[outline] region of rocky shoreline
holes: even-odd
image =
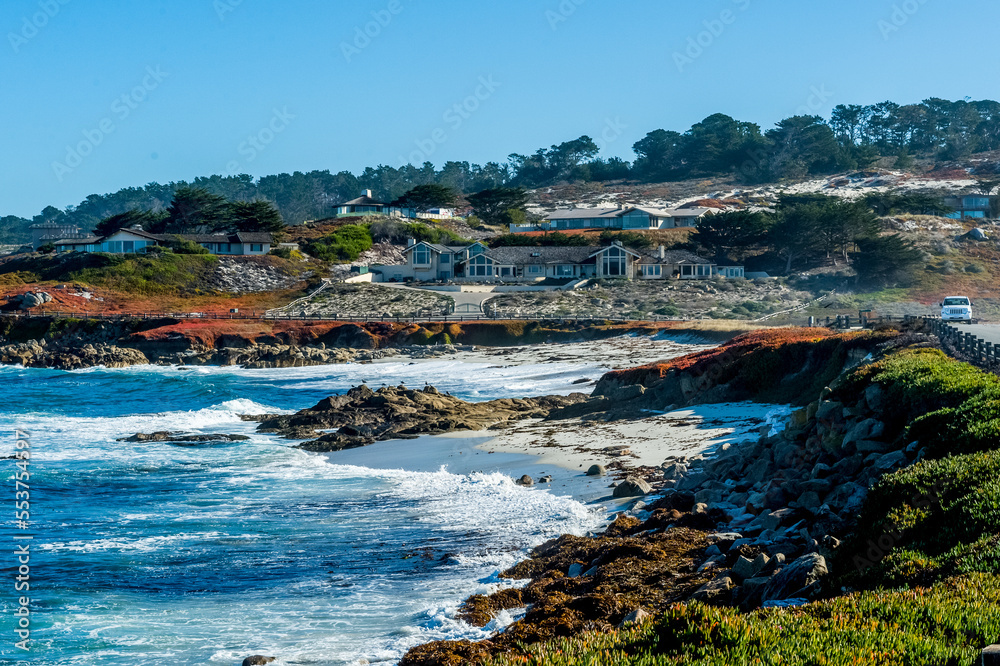
[[[362,324],[335,322],[232,320],[126,319],[105,321],[38,318],[0,317],[0,364],[71,370],[100,366],[119,368],[145,364],[240,366],[250,369],[286,368],[373,361],[402,354],[415,359],[430,358],[486,347],[508,347],[540,343],[597,340],[631,334],[650,335],[670,328],[664,324],[579,324],[572,322],[476,322],[460,324],[429,323],[424,325],[381,322]]]
[[[404,386],[373,389],[365,385],[353,388],[344,395],[328,397],[313,407],[291,415],[244,416],[244,420],[259,421],[258,431],[297,440],[309,439],[299,447],[309,451],[328,452],[360,447],[374,442],[459,431],[474,431],[501,427],[512,422],[532,418],[544,418],[553,411],[586,401],[588,396],[581,394],[524,399],[503,399],[480,403],[470,403],[440,392],[430,385],[421,390],[408,389]]]
[[[750,611],[756,608],[798,606],[837,592],[849,564],[842,545],[850,539],[871,488],[885,475],[924,459],[926,447],[903,439],[900,425],[884,417],[888,405],[884,389],[874,383],[858,395],[843,386],[845,377],[869,354],[884,355],[896,349],[931,346],[935,341],[919,334],[885,333],[830,337],[826,343],[838,361],[834,379],[792,416],[781,433],[764,432],[755,440],[738,445],[724,445],[710,457],[668,460],[659,470],[643,470],[652,487],[647,493],[635,489],[625,495],[650,495],[653,499],[639,502],[614,520],[604,533],[588,537],[565,536],[536,548],[528,559],[500,575],[508,580],[529,580],[528,586],[467,599],[459,617],[479,627],[486,626],[501,610],[527,609],[523,618],[492,639],[479,643],[444,641],[413,648],[401,662],[402,666],[479,663],[501,655],[520,655],[523,646],[589,631],[607,631],[666,610],[672,603],[693,601]],[[585,413],[606,418],[625,418],[640,405],[680,397],[691,403],[744,392],[736,375],[711,370],[721,355],[708,354],[691,365],[677,364],[643,386],[623,384],[620,377],[605,377],[594,398],[552,412],[550,419]],[[722,353],[723,363],[740,365],[742,371],[772,352],[758,346],[735,355]],[[776,387],[764,382],[757,387],[761,395]]]

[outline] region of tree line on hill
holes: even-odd
[[[14,216],[0,217],[0,242],[24,242],[29,225],[59,217],[89,229],[105,218],[135,209],[159,214],[167,209],[178,190],[193,187],[234,202],[270,201],[289,225],[331,216],[333,205],[358,197],[358,193],[369,188],[383,201],[395,201],[418,186],[441,185],[464,195],[497,189],[536,188],[566,181],[607,181],[629,179],[646,182],[668,182],[697,177],[731,176],[752,184],[825,175],[847,170],[870,167],[883,157],[894,157],[896,167],[907,168],[915,157],[954,160],[980,152],[1000,149],[1000,101],[951,101],[933,98],[917,104],[841,105],[835,108],[829,121],[819,116],[796,116],[782,120],[771,130],[721,114],[712,115],[683,132],[656,129],[634,144],[635,159],[631,162],[618,157],[600,158],[598,145],[589,135],[538,150],[531,155],[511,154],[506,161],[481,165],[451,160],[438,169],[433,164],[367,167],[362,173],[320,171],[287,173],[255,179],[248,175],[200,177],[191,182],[157,183],[123,189],[113,194],[93,195],[64,211],[50,207],[31,220]]]
[[[924,261],[924,253],[899,234],[884,234],[883,224],[876,210],[880,206],[940,206],[937,202],[896,195],[873,195],[855,202],[822,195],[783,195],[773,210],[745,210],[720,213],[702,220],[690,240],[692,247],[710,253],[718,263],[741,263],[753,256],[758,264],[762,258],[780,259],[786,275],[797,267],[810,268],[823,263],[853,267],[860,282],[871,285],[881,285],[906,282],[908,275]]]

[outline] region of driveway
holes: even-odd
[[[396,289],[416,291],[427,291],[453,298],[455,305],[455,314],[483,314],[483,304],[499,295],[495,293],[483,291],[469,292],[456,292],[406,286],[396,283],[376,283],[380,286]]]

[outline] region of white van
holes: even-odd
[[[957,296],[947,297],[941,305],[941,317],[944,322],[953,321],[969,323],[973,323],[972,304],[971,300],[967,297]]]

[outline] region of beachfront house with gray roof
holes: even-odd
[[[536,224],[511,224],[510,233],[522,233],[542,230],[553,231],[566,231],[592,229],[632,230],[651,230],[685,227],[695,227],[700,219],[713,212],[709,208],[664,209],[647,207],[628,207],[620,206],[615,208],[583,208],[561,209],[548,213],[542,221]]]
[[[598,279],[610,278],[656,280],[679,279],[707,279],[717,276],[717,268],[714,263],[689,252],[667,250],[663,247],[653,250],[636,250],[625,247],[617,241],[607,246],[517,246],[490,248],[481,243],[459,247],[412,241],[405,251],[407,264],[375,267],[371,270],[385,281],[417,281],[422,282],[443,281],[491,283],[502,282],[534,283],[547,280],[564,281],[593,278]]]

